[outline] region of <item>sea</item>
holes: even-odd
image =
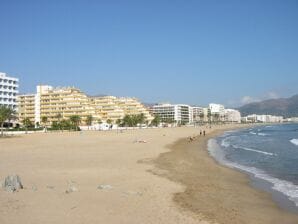
[[[252,186],[266,191],[270,193],[274,201],[282,208],[293,212],[298,213],[298,124],[282,124],[278,125],[269,125],[259,126],[252,128],[226,132],[221,136],[209,140],[208,145],[209,153],[220,163],[224,165],[241,171],[247,173],[250,177]]]

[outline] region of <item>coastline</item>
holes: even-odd
[[[185,191],[174,194],[173,199],[178,206],[183,210],[192,211],[194,216],[200,216],[210,222],[226,224],[250,223],[253,224],[270,224],[274,223],[293,224],[298,222],[298,215],[291,213],[280,208],[273,200],[271,194],[256,188],[252,187],[250,177],[246,174],[235,169],[226,167],[217,162],[209,153],[207,149],[208,140],[216,137],[224,133],[225,131],[234,130],[245,127],[230,126],[230,127],[217,128],[210,130],[205,137],[198,136],[192,143],[185,139],[181,139],[168,146],[170,151],[161,154],[154,162],[156,167],[166,171],[162,176],[185,186]]]

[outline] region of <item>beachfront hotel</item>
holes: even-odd
[[[241,118],[241,119],[243,123],[282,123],[284,119],[283,116],[266,115],[262,115],[253,114],[246,116]]]
[[[105,96],[101,96],[103,97],[91,97],[90,99],[91,101],[91,105],[95,108],[97,114],[100,114],[103,120],[107,121],[111,119],[112,123],[116,123],[118,119],[122,119],[125,115],[131,115],[144,114],[146,120],[150,123],[153,119],[152,115],[149,113],[148,109],[135,98],[125,97]]]
[[[6,76],[8,75],[5,73],[0,73],[0,105],[4,105],[9,107],[15,110],[17,109],[17,100],[16,102],[18,91],[19,86],[19,82],[18,78]]]
[[[81,117],[83,126],[86,122],[87,116],[92,115],[94,123],[102,122],[106,122],[109,120],[114,124],[118,119],[122,119],[125,115],[139,114],[143,113],[147,121],[151,122],[153,119],[148,110],[135,98],[119,98],[112,96],[94,97],[90,97],[77,88],[71,87],[60,87],[56,88],[46,85],[39,85],[37,88],[36,94],[27,94],[18,96],[18,101],[19,109],[18,113],[19,121],[22,122],[24,118],[29,118],[32,123],[36,124],[41,124],[43,116],[48,118],[47,125],[63,119],[69,119],[72,115],[77,115]]]
[[[180,124],[189,124],[193,122],[193,111],[191,106],[184,104],[157,104],[159,105],[154,105],[151,109],[151,113],[155,115],[159,116],[162,122]]]
[[[224,115],[225,119],[225,122],[234,123],[241,123],[241,114],[238,110],[232,109],[226,109],[224,110],[225,116]]]
[[[204,117],[204,108],[202,107],[193,106],[192,108],[193,118],[193,122],[199,122],[203,121]]]
[[[209,107],[212,117],[218,116],[219,120],[223,119],[225,114],[225,107],[223,105],[219,104],[212,103],[208,105],[210,106]]]

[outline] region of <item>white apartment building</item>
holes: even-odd
[[[266,115],[262,115],[252,114],[242,118],[243,123],[244,122],[255,123],[281,123],[283,122],[283,118],[282,116]]]
[[[212,103],[208,105],[210,106],[209,107],[211,114],[219,114],[224,115],[225,111],[225,109],[223,105],[219,104],[216,104]]]
[[[18,92],[19,84],[19,80],[16,78],[7,76],[6,73],[0,73],[0,105],[5,105],[15,110],[17,109],[17,103],[16,101]]]
[[[225,109],[225,121],[228,122],[237,123],[241,123],[241,114],[238,110],[232,109]]]
[[[151,113],[159,116],[162,122],[172,122],[176,124],[189,124],[193,122],[193,111],[191,106],[183,104],[157,104],[159,105],[154,105],[151,109]]]
[[[204,111],[203,107],[199,107],[193,106],[192,108],[193,118],[193,122],[199,122],[204,120]]]
[[[218,117],[217,119],[221,121],[224,121],[225,111],[225,109],[223,105],[219,104],[217,104],[211,103],[210,105],[209,103],[209,107],[211,114],[212,118],[215,119],[215,115],[219,116]]]

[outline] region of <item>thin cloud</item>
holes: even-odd
[[[242,97],[240,101],[242,105],[243,104],[246,104],[259,101],[259,100],[254,98],[254,97],[249,96],[245,96],[243,97]]]

